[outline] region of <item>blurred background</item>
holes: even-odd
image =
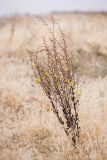
[[[69,160],[107,160],[107,91],[107,0],[0,0],[0,160]],[[81,131],[81,135],[79,147],[79,152],[73,152],[73,149],[69,140],[64,133],[62,128],[59,124],[56,117],[52,111],[52,107],[43,91],[41,87],[32,81],[33,77],[32,69],[27,50],[36,51],[42,44],[41,37],[49,37],[49,32],[37,17],[38,15],[44,18],[50,28],[52,27],[51,18],[53,16],[62,29],[66,36],[68,48],[68,50],[73,56],[82,90],[82,94],[80,98],[79,113]],[[55,27],[55,34],[58,40],[61,38],[57,27]],[[45,56],[41,53],[41,62]]]
[[[44,0],[46,1],[40,0],[0,0],[0,13],[1,17],[3,15],[22,14],[46,14],[52,12],[60,12],[67,11],[65,12],[78,11],[97,11],[107,11],[107,1],[105,0],[72,0],[53,0],[55,1],[49,0]]]

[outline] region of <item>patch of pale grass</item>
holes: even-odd
[[[11,108],[11,110],[13,110],[17,112],[19,111],[22,106],[22,104],[21,100],[17,94],[18,93],[14,93],[14,91],[12,94],[12,90],[8,89],[10,90],[6,89],[8,90],[1,90],[0,93],[0,98],[1,96],[0,101],[0,105],[4,107],[5,108]]]

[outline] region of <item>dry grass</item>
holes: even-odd
[[[51,109],[51,105],[40,87],[33,84],[32,79],[32,71],[29,62],[25,59],[24,61],[24,49],[27,47],[32,48],[39,44],[38,39],[31,43],[26,44],[24,41],[32,35],[28,32],[27,26],[33,33],[39,30],[38,28],[39,24],[34,19],[36,18],[18,18],[16,22],[16,29],[13,37],[10,42],[9,42],[12,19],[7,20],[7,22],[3,21],[0,30],[0,79],[0,160],[75,160],[107,160],[107,96],[107,79],[106,72],[107,50],[106,46],[107,24],[106,20],[107,16],[106,14],[99,14],[95,15],[91,14],[87,15],[79,14],[66,15],[62,14],[63,15],[55,15],[57,19],[59,19],[60,23],[67,31],[72,33],[72,42],[69,41],[69,44],[74,46],[75,56],[80,62],[80,68],[79,70],[81,83],[83,90],[80,102],[80,120],[81,132],[80,143],[75,153],[69,140],[58,122]],[[33,25],[37,23],[37,26]],[[39,31],[38,34],[36,36],[40,34]]]

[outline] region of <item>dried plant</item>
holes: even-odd
[[[79,101],[79,97],[81,93],[78,87],[78,81],[75,68],[73,64],[73,59],[72,54],[68,52],[66,36],[54,19],[55,18],[51,18],[52,25],[51,29],[48,24],[42,19],[41,19],[44,25],[48,28],[49,34],[48,40],[46,37],[43,37],[43,44],[36,52],[28,50],[32,64],[34,73],[35,81],[38,84],[40,84],[50,101],[52,105],[53,111],[57,117],[60,123],[63,127],[65,132],[66,132],[67,136],[71,135],[72,137],[72,142],[75,147],[79,139],[80,129],[79,124],[78,107]],[[59,34],[60,34],[60,40],[57,39],[55,35],[55,27],[57,26]]]

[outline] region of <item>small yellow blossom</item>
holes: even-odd
[[[50,76],[49,75],[48,71],[46,71],[45,74],[46,77]]]
[[[60,82],[56,82],[58,83],[56,84],[59,89],[61,86]]]
[[[73,87],[74,85],[73,81],[72,83],[71,81],[69,84],[70,87]]]
[[[39,84],[41,83],[41,79],[40,78],[36,78],[35,81],[38,85]]]
[[[36,68],[39,68],[39,65],[38,64],[34,64],[35,69]]]
[[[70,70],[71,69],[67,67],[66,69],[65,67],[65,70],[66,72]]]
[[[46,108],[47,112],[52,112],[54,110],[51,108],[47,108],[47,110]]]
[[[82,91],[81,90],[77,90],[76,92],[78,96],[81,96]]]
[[[81,88],[81,84],[79,83],[78,82],[78,87]]]
[[[67,94],[65,93],[62,95],[65,97],[67,97]]]
[[[70,79],[67,79],[65,82],[69,84],[71,82]]]

